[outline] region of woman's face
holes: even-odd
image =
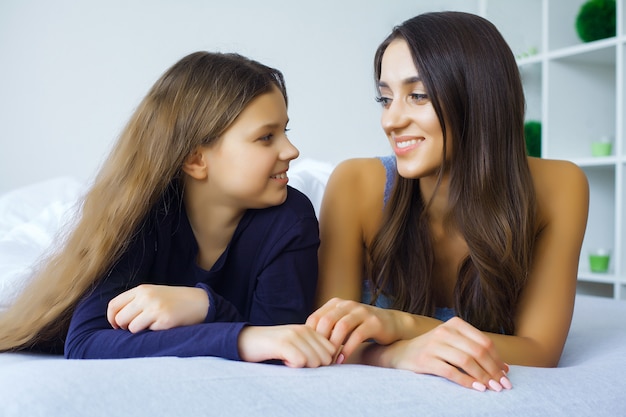
[[[272,91],[261,95],[252,100],[217,141],[203,150],[207,158],[209,170],[208,179],[212,202],[238,208],[262,208],[281,204],[286,200],[288,179],[287,174],[290,161],[298,157],[299,151],[291,143],[286,135],[288,118],[285,100],[278,88],[274,87]]]
[[[404,39],[399,38],[392,41],[386,49],[383,55],[381,65],[381,73],[378,85],[380,100],[383,107],[381,123],[397,159],[397,168],[400,175],[406,178],[420,178],[437,175],[442,162],[443,146],[443,138],[442,129],[435,111],[415,66],[409,47]],[[447,148],[450,153],[449,141]]]

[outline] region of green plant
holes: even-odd
[[[616,4],[615,0],[590,0],[582,5],[576,20],[576,30],[581,40],[588,42],[615,36],[616,32]]]
[[[526,143],[527,155],[534,157],[541,157],[541,122],[537,121],[527,121],[524,125],[524,134]]]

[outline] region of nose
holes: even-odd
[[[399,128],[405,127],[409,119],[406,110],[404,103],[400,100],[393,100],[385,109],[384,107],[381,117],[381,124],[384,131],[388,133]]]
[[[282,160],[286,160],[288,161],[296,159],[299,155],[299,150],[293,145],[289,139],[285,136],[283,144],[280,151],[279,158]]]

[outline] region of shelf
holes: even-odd
[[[547,54],[547,59],[560,59],[569,60],[573,62],[585,62],[597,64],[611,65],[615,65],[615,47],[618,43],[617,38],[610,38],[587,43],[552,51]]]
[[[576,19],[581,7],[588,0],[532,0],[512,2],[508,0],[480,0],[484,5],[485,16],[499,28],[516,57],[524,89],[526,104],[525,120],[536,120],[542,122],[542,154],[543,158],[569,160],[581,167],[587,176],[590,188],[590,203],[588,221],[580,256],[578,290],[582,292],[626,300],[626,120],[626,0],[616,0],[617,12],[617,34],[612,37],[586,43],[580,40],[576,30]],[[588,253],[599,248],[608,249],[612,255],[608,273],[590,273]],[[607,137],[613,142],[610,156],[592,157],[592,143]]]
[[[580,280],[588,282],[592,282],[610,284],[614,283],[619,278],[612,273],[595,273],[591,272],[587,269],[583,270],[579,270],[578,276]]]
[[[551,51],[565,49],[574,46],[583,44],[576,31],[576,19],[581,8],[588,0],[546,0],[547,22],[548,28],[547,32],[548,50]],[[616,0],[616,3],[624,2],[622,0]],[[618,8],[624,4],[617,4],[618,10]],[[619,17],[619,9],[617,15]]]
[[[581,167],[608,167],[613,168],[619,159],[615,156],[599,157],[595,157],[592,156],[588,157],[569,159],[576,164]],[[626,161],[623,162],[626,163]]]
[[[546,88],[549,122],[545,138],[549,144],[546,149],[545,157],[558,157],[567,159],[588,157],[591,153],[591,143],[606,136],[615,137],[616,115],[616,73],[615,64],[609,65],[604,62],[593,62],[588,54],[584,60],[579,54],[576,59],[555,59],[547,62],[548,82]]]
[[[615,298],[615,289],[613,284],[609,283],[595,282],[583,281],[579,280],[577,284],[577,293],[586,295],[590,295],[603,297],[610,298]]]

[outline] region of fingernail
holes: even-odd
[[[344,354],[340,353],[337,357],[336,362],[338,364],[342,364],[344,362],[345,358]]]
[[[501,385],[496,381],[492,379],[493,380],[489,380],[489,385],[494,391],[499,392],[503,389]]]
[[[486,391],[486,386],[483,384],[477,381],[476,381],[472,383],[472,388],[478,391],[482,392]]]
[[[509,379],[505,376],[504,376],[500,379],[500,383],[505,389],[509,390],[512,389],[512,385]]]

